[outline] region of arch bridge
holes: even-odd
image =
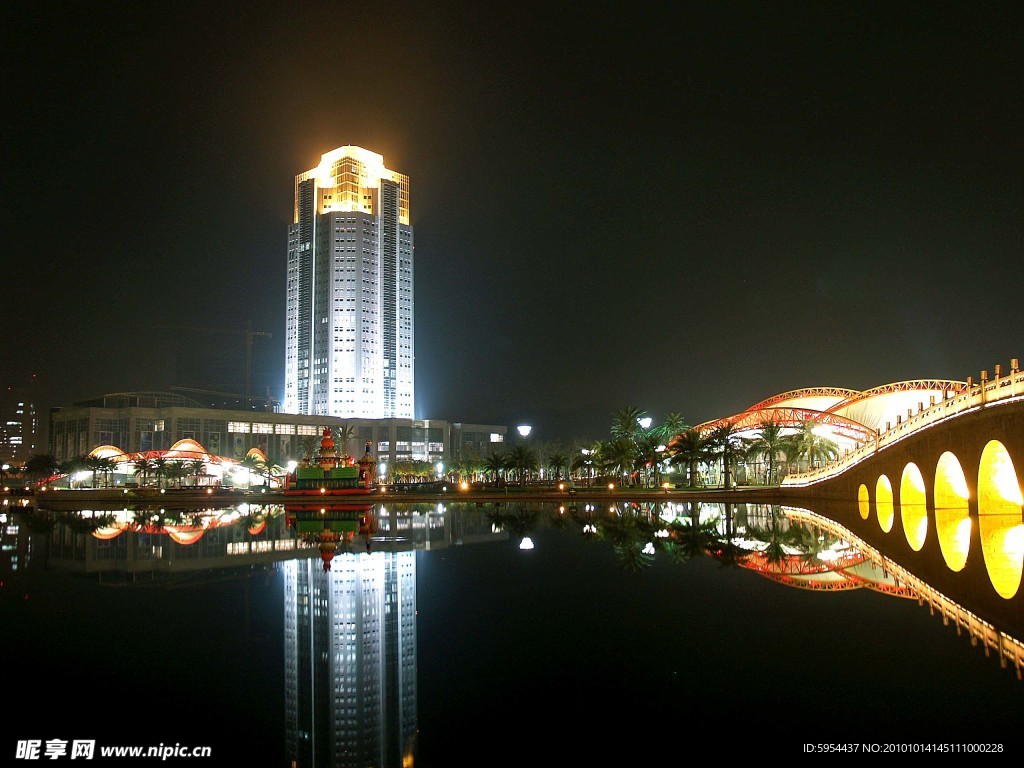
[[[883,428],[838,459],[814,470],[787,476],[781,486],[789,498],[825,501],[842,519],[837,520],[868,543],[884,551],[926,581],[952,585],[950,597],[985,606],[985,614],[1019,633],[1024,626],[1024,493],[1024,377],[1015,359],[1005,376],[998,365],[992,378],[983,370],[977,383],[969,377],[967,385]]]

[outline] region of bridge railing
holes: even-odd
[[[972,376],[968,378],[966,386],[958,392],[944,392],[940,401],[933,395],[927,408],[920,402],[917,412],[909,411],[906,418],[898,416],[895,426],[888,423],[885,430],[880,429],[873,440],[860,443],[857,447],[838,458],[808,471],[789,474],[782,482],[783,486],[800,487],[810,485],[844,472],[878,452],[896,443],[919,430],[962,414],[994,404],[1024,398],[1024,372],[1020,371],[1018,359],[1012,359],[1009,374],[1002,375],[1001,366],[995,366],[995,377],[989,380],[987,371],[982,371],[979,383],[974,383]]]

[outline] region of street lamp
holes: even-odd
[[[437,474],[439,480],[443,477],[444,467],[443,462],[437,462],[435,467]]]
[[[646,416],[648,417],[638,418],[637,422],[641,428],[645,431],[649,429],[652,423],[652,417]]]
[[[532,425],[522,424],[517,426],[517,430],[520,436],[524,438],[528,437],[532,431]]]

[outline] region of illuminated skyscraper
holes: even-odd
[[[353,146],[343,146],[323,155],[318,166],[295,176],[293,224],[288,229],[285,408],[286,412],[349,418],[414,418],[414,348],[413,229],[410,224],[408,176],[386,169],[381,155]]]
[[[0,393],[0,463],[15,466],[23,465],[36,451],[36,443],[38,432],[38,425],[32,388],[7,386]]]

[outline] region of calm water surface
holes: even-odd
[[[682,522],[698,522],[704,533],[691,553],[684,527],[664,537],[673,510],[633,508],[567,510],[540,504],[498,508],[453,505],[374,509],[379,524],[367,549],[364,537],[338,543],[326,573],[318,549],[299,546],[279,507],[166,515],[119,512],[96,521],[65,514],[49,530],[36,519],[7,514],[3,537],[2,650],[11,686],[4,718],[5,751],[14,756],[18,740],[94,740],[99,745],[212,746],[212,758],[168,760],[172,764],[283,766],[377,765],[507,765],[668,765],[709,750],[796,757],[807,742],[992,742],[1018,756],[1024,681],[913,599],[884,592],[889,576],[854,557],[828,575],[800,576],[799,562],[817,562],[822,551],[851,553],[836,536],[789,521],[777,508],[737,506],[728,536],[723,504],[677,510]],[[791,575],[779,582],[748,567],[750,550],[764,547]],[[840,569],[862,589],[822,590]],[[111,765],[162,762],[120,758]]]

